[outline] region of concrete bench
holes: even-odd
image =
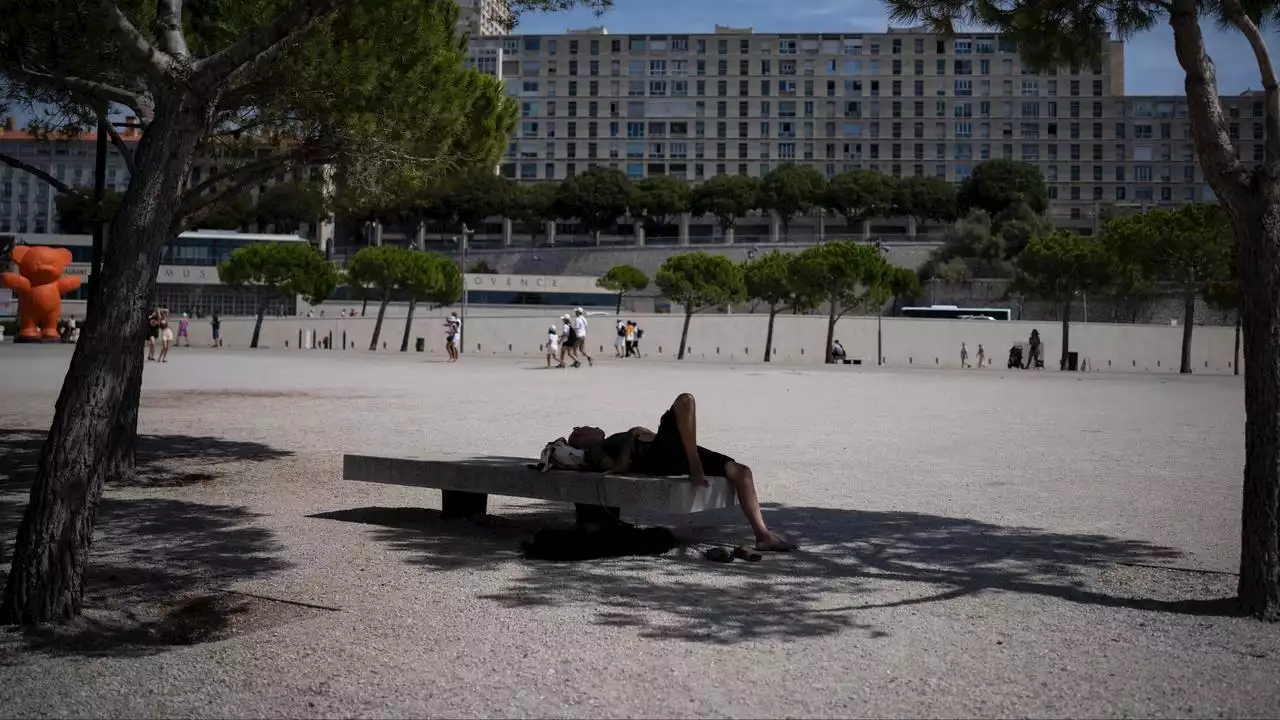
[[[488,495],[532,498],[576,504],[578,523],[605,522],[619,517],[621,509],[648,510],[684,514],[731,507],[737,504],[736,495],[725,477],[708,477],[708,487],[696,487],[685,477],[626,476],[563,470],[539,471],[528,468],[537,460],[512,457],[473,457],[453,459],[408,457],[391,457],[345,454],[342,477],[347,480],[439,489],[442,493],[442,515],[448,519],[485,514]]]

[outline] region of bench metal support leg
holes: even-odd
[[[590,525],[597,525],[603,527],[610,527],[618,525],[620,521],[620,508],[593,504],[580,504],[575,504],[576,516],[576,521],[579,528],[583,528]]]
[[[464,518],[480,515],[485,515],[487,507],[487,494],[461,491],[445,490],[442,493],[442,516],[447,519]]]

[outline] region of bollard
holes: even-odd
[[[297,346],[301,349],[303,346],[303,331],[299,328],[298,335],[298,344]]]
[[[342,335],[342,349],[345,350],[347,349],[347,341],[346,332],[344,328]]]
[[[333,343],[333,332],[334,331],[330,330],[327,338],[326,345],[326,349],[332,349]]]

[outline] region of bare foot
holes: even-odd
[[[757,538],[755,545],[756,550],[768,552],[786,552],[797,549],[796,545],[785,540],[780,536],[771,532]]]

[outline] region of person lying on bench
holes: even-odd
[[[602,472],[622,474],[631,473],[660,476],[687,475],[694,485],[708,486],[707,476],[725,477],[733,487],[745,515],[755,535],[757,550],[784,552],[796,547],[768,529],[763,519],[750,468],[723,454],[698,446],[696,442],[696,410],[693,396],[683,392],[662,416],[656,433],[644,427],[635,427],[628,431],[606,436],[603,430],[593,427],[576,427],[567,440],[570,446],[583,450],[588,464],[592,469]]]

